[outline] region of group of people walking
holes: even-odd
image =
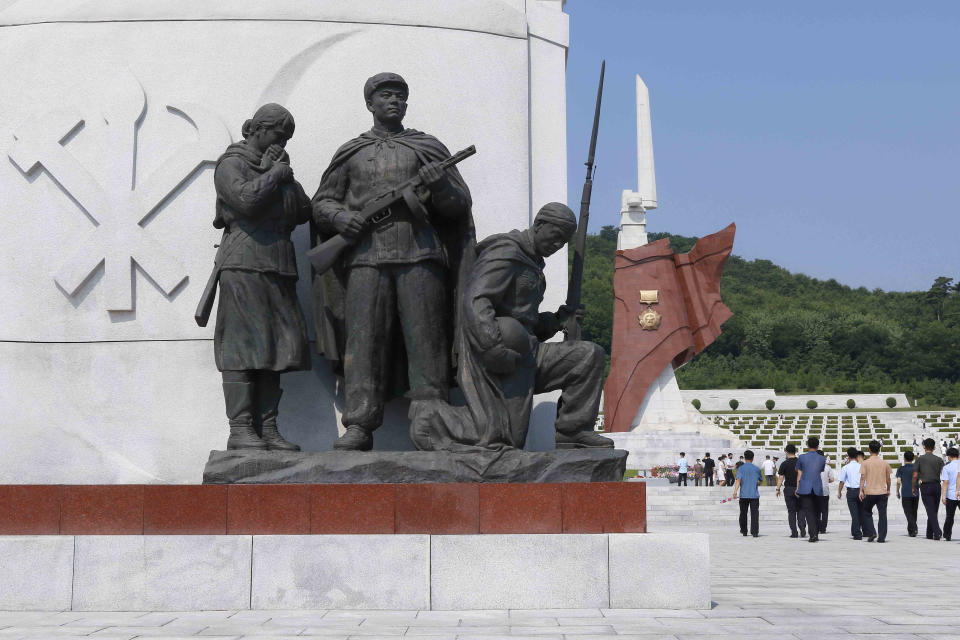
[[[957,494],[960,475],[960,452],[953,446],[946,450],[947,462],[933,452],[938,444],[931,437],[922,441],[925,453],[917,458],[912,451],[904,454],[903,463],[894,476],[890,464],[880,455],[882,443],[876,439],[869,443],[870,456],[865,459],[864,452],[852,446],[847,451],[847,461],[838,475],[837,499],[846,501],[851,517],[851,537],[855,540],[883,543],[887,541],[888,529],[887,513],[889,498],[894,492],[892,479],[896,478],[895,492],[907,519],[907,534],[912,537],[918,536],[917,513],[921,501],[927,514],[926,539],[951,541],[954,520],[960,499]],[[830,482],[836,478],[820,446],[817,436],[807,439],[807,451],[798,456],[795,445],[786,445],[786,455],[777,472],[776,496],[783,494],[788,514],[791,538],[808,537],[809,542],[816,542],[827,529],[829,509]],[[739,523],[741,535],[759,537],[759,486],[769,467],[764,460],[763,468],[753,463],[754,453],[748,449],[744,454],[744,463],[737,468],[732,498],[739,498],[740,514]],[[939,523],[939,508],[942,503],[947,509],[942,530]],[[876,508],[877,514],[876,526],[873,514]]]
[[[735,481],[737,469],[745,463],[744,456],[740,456],[736,461],[732,453],[722,454],[715,461],[709,452],[705,453],[704,458],[695,460],[695,464],[691,465],[684,452],[681,452],[676,464],[678,475],[678,486],[687,486],[692,471],[694,486],[732,486]],[[779,458],[767,456],[761,467],[768,486],[773,486],[775,482],[776,464]]]
[[[777,496],[783,491],[788,510],[788,519],[792,537],[796,538],[809,535],[809,542],[818,542],[820,533],[825,533],[827,524],[830,474],[823,451],[819,451],[819,438],[811,437],[807,442],[808,451],[798,457],[795,445],[786,446],[787,459],[780,466],[776,492]],[[733,489],[733,499],[739,496],[740,504],[739,526],[742,536],[748,536],[748,511],[750,516],[749,536],[759,537],[759,487],[762,469],[753,463],[754,453],[748,450],[744,452],[745,463],[738,468]]]

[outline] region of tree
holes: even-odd
[[[889,408],[893,408],[896,406],[897,402],[895,398],[893,397],[887,397],[886,400],[886,404]]]
[[[925,301],[934,309],[938,323],[942,321],[942,317],[944,305],[948,297],[955,289],[952,284],[954,279],[944,276],[939,276],[935,281],[929,290],[925,293]]]
[[[699,411],[701,407],[701,400],[694,398],[691,403],[694,408]]]
[[[768,399],[765,403],[766,409],[768,410],[772,410],[775,406],[775,401],[772,399]]]
[[[855,401],[851,398],[846,401],[846,405],[848,409],[854,409],[856,405]]]
[[[736,411],[739,405],[739,404],[738,400],[734,399],[730,399],[729,402],[729,406],[730,406],[732,410]]]
[[[901,292],[849,287],[828,277],[821,280],[788,271],[768,260],[747,260],[732,254],[726,263],[719,286],[724,303],[733,313],[715,341],[702,353],[676,371],[682,389],[774,388],[778,393],[844,394],[904,392],[929,404],[960,406],[960,281],[941,275],[928,290]],[[583,299],[586,309],[582,337],[597,342],[610,354],[614,305],[612,283],[618,228],[606,225],[599,233],[588,235],[584,268]],[[667,239],[675,253],[688,252],[698,238],[653,232],[648,234],[650,242]]]
[[[806,406],[807,408],[811,410],[816,409],[818,405],[817,401],[816,401],[812,399],[807,401]]]

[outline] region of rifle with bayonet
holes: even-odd
[[[581,308],[582,281],[587,230],[594,172],[594,161],[597,139],[605,66],[605,61],[602,61],[592,132],[586,164],[586,176],[582,194],[579,218],[575,242],[573,260],[568,285],[568,291],[565,305],[570,314],[566,320],[564,328],[565,340],[579,340],[581,335],[581,320],[576,311]]]
[[[425,219],[426,212],[417,190],[423,186],[423,182],[418,175],[380,194],[369,201],[359,213],[364,231],[388,218],[391,214],[390,207],[402,201],[407,205],[413,215]],[[356,238],[348,238],[338,233],[307,252],[307,256],[317,274],[322,274],[334,265],[344,250],[356,242]],[[444,171],[476,153],[475,147],[471,145],[439,163],[439,168]]]

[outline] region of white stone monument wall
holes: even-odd
[[[532,210],[547,200],[565,200],[565,59],[568,29],[560,0],[457,0],[210,2],[128,0],[21,2],[0,4],[0,259],[0,397],[4,446],[0,448],[0,483],[80,483],[199,482],[208,451],[224,447],[227,434],[219,376],[213,361],[212,326],[197,328],[192,315],[209,274],[220,233],[211,224],[214,212],[213,163],[260,104],[277,101],[292,110],[298,127],[287,148],[297,178],[311,195],[337,146],[371,127],[361,91],[366,77],[385,70],[401,73],[411,86],[406,125],[434,134],[453,151],[474,143],[479,152],[460,166],[472,192],[478,237],[529,225]],[[326,362],[317,355],[312,371],[285,375],[280,430],[310,451],[328,448],[337,435],[341,397]],[[387,424],[377,434],[377,448],[413,448],[406,435],[405,404],[391,403]],[[293,234],[300,256],[299,299],[310,324],[306,226]],[[561,255],[548,263],[548,308],[562,304],[566,269]],[[531,439],[535,446],[551,440],[552,410],[544,405]]]
[[[816,401],[818,410],[847,410],[846,401],[853,398],[856,410],[887,409],[886,398],[893,397],[896,401],[896,408],[909,408],[910,404],[905,394],[898,392],[879,394],[811,394],[779,395],[772,389],[715,389],[701,390],[682,390],[684,405],[689,405],[695,399],[700,400],[702,411],[730,411],[729,401],[735,398],[738,402],[738,410],[743,411],[767,410],[765,404],[767,400],[774,400],[775,404],[773,411],[804,411],[808,409],[807,402],[811,400]]]

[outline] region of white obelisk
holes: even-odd
[[[646,223],[646,212],[657,207],[657,203],[649,92],[641,77],[636,75],[637,124],[638,187],[636,191],[626,190],[622,191],[621,228],[618,238],[618,249],[631,249],[647,244]],[[670,424],[689,423],[691,419],[685,408],[675,376],[672,364],[668,364],[651,386],[632,423],[632,428],[660,430]]]
[[[616,448],[628,450],[627,468],[632,469],[647,470],[659,464],[673,464],[679,451],[696,452],[687,456],[692,460],[703,451],[724,450],[728,451],[744,449],[746,445],[701,416],[697,410],[684,404],[672,364],[668,364],[647,391],[628,432],[604,434],[614,440]],[[636,191],[624,190],[622,194],[621,229],[618,238],[618,249],[631,249],[647,244],[646,213],[658,206],[654,167],[649,92],[641,78],[636,76],[637,113],[638,186]]]
[[[657,201],[650,110],[649,92],[641,77],[636,75],[637,120],[638,191],[625,190],[622,192],[621,229],[618,239],[618,249],[630,249],[647,244],[646,225],[646,211],[657,208]]]

